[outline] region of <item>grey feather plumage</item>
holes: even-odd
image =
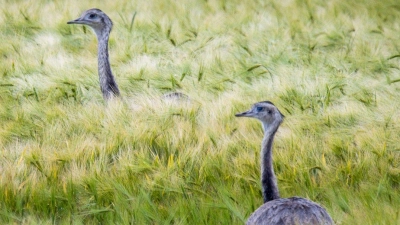
[[[269,201],[261,206],[251,215],[247,221],[246,225],[261,225],[265,224],[274,225],[290,225],[294,224],[309,225],[313,225],[317,224],[322,225],[330,225],[334,223],[331,218],[324,208],[318,204],[307,199],[302,198],[298,197],[292,197],[290,198],[280,198],[275,200]]]

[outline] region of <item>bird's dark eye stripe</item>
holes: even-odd
[[[96,17],[96,14],[91,14],[90,13],[89,18],[93,18],[92,19]]]

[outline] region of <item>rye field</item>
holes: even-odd
[[[60,1],[21,1],[1,0],[0,35],[0,224],[243,224],[252,212],[262,204],[260,177],[260,146],[263,134],[261,126],[255,119],[236,119],[233,114],[247,110],[255,102],[271,100],[286,117],[275,138],[274,151],[274,167],[282,197],[301,196],[322,204],[337,224],[400,224],[400,2],[396,0],[314,0],[214,0]],[[105,104],[100,90],[97,72],[97,39],[89,27],[66,24],[90,8],[100,8],[115,22],[109,44],[111,66],[121,91],[122,99]],[[159,97],[171,91],[179,91],[191,97],[189,102],[166,102]]]

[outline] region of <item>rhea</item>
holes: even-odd
[[[112,29],[113,24],[110,18],[103,12],[99,9],[94,8],[86,11],[78,18],[74,20],[67,22],[67,24],[80,24],[87,25],[92,28],[96,35],[98,40],[98,72],[101,90],[103,95],[103,98],[107,101],[114,97],[120,97],[120,91],[114,77],[110,66],[108,50],[108,46],[109,36]]]
[[[104,100],[107,101],[115,97],[120,97],[120,91],[116,82],[110,66],[108,47],[109,36],[113,26],[112,20],[103,12],[99,9],[94,8],[84,11],[80,17],[74,20],[67,22],[67,24],[80,24],[87,25],[92,28],[97,37],[98,41],[98,71],[100,86]],[[176,92],[164,94],[163,98],[169,100],[182,100],[189,101],[188,96],[182,93]]]
[[[272,148],[275,135],[284,118],[283,114],[279,110],[271,101],[262,101],[254,104],[250,110],[236,114],[235,117],[248,117],[258,119],[262,124],[264,132],[264,136],[262,141],[261,156],[261,176],[262,192],[264,204],[254,211],[247,221],[246,225],[260,225],[264,224],[275,225],[282,224],[289,225],[296,224],[329,225],[334,224],[330,216],[324,208],[318,204],[305,198],[298,197],[284,198],[280,198],[276,177],[273,169],[272,154]]]

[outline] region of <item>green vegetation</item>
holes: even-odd
[[[257,120],[237,120],[233,114],[245,110],[256,101],[271,100],[287,116],[276,137],[274,149],[275,168],[282,197],[299,196],[306,197],[325,206],[337,224],[400,224],[400,2],[396,0],[317,1],[287,0],[244,0],[221,1],[217,0],[147,1],[89,1],[3,1],[0,19],[0,224],[243,224],[249,215],[262,204],[260,184],[259,155],[262,131]],[[67,21],[77,18],[83,11],[94,7],[102,9],[114,20],[114,27],[110,41],[111,65],[125,100],[105,105],[97,82],[97,44],[95,36],[87,27],[66,25]],[[190,104],[164,103],[158,96],[176,89],[188,94],[192,100]]]

